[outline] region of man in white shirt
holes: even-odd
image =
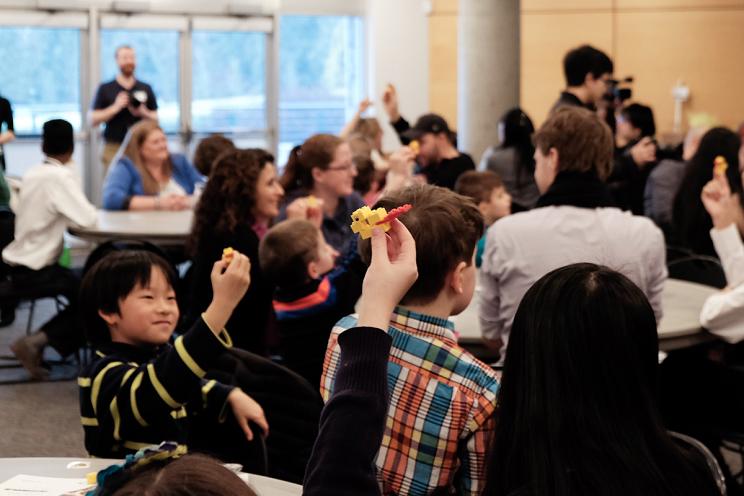
[[[540,277],[557,268],[578,262],[589,262],[607,266],[624,274],[641,288],[649,299],[658,321],[662,314],[661,295],[667,274],[663,233],[649,220],[614,208],[612,198],[604,182],[611,171],[613,156],[613,138],[609,129],[596,114],[580,107],[565,106],[556,109],[535,136],[536,183],[541,194],[535,209],[508,216],[494,223],[488,231],[481,273],[480,321],[483,337],[495,347],[499,347],[503,361],[513,319],[523,295]]]
[[[3,261],[11,266],[11,279],[15,290],[21,295],[26,291],[48,290],[48,294],[62,294],[70,304],[43,326],[38,332],[18,340],[11,345],[11,349],[34,379],[41,379],[48,373],[41,365],[42,350],[46,345],[50,345],[64,357],[76,351],[83,342],[82,333],[76,327],[75,310],[79,281],[72,271],[59,265],[58,261],[63,249],[63,234],[69,226],[89,227],[95,225],[97,218],[96,209],[86,198],[70,164],[74,149],[73,128],[69,122],[57,119],[46,122],[43,127],[42,149],[46,157],[43,163],[33,167],[24,175],[20,191],[15,222],[15,240],[2,251]]]

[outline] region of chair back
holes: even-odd
[[[270,477],[301,484],[303,480],[305,469],[318,433],[320,414],[323,407],[323,402],[318,389],[294,372],[265,358],[238,348],[233,348],[220,359],[219,369],[230,374],[234,385],[239,387],[261,405],[265,413],[271,433],[266,440],[266,447],[268,455],[268,473]]]
[[[708,448],[699,441],[689,436],[675,432],[669,431],[670,435],[677,445],[697,452],[703,457],[718,488],[721,496],[727,496],[727,491],[724,475],[718,462]]]
[[[719,260],[713,257],[702,255],[688,255],[668,262],[669,277],[672,278],[693,282],[722,289],[726,286],[726,278],[723,269]]]

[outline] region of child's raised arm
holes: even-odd
[[[251,262],[246,256],[238,252],[234,252],[233,259],[227,263],[224,259],[215,263],[211,274],[213,293],[212,302],[204,313],[203,318],[214,333],[220,333],[229,319],[233,311],[245,294],[250,284],[250,272]]]

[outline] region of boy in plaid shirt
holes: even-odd
[[[376,462],[382,494],[409,495],[446,494],[479,495],[483,488],[485,462],[493,434],[496,399],[499,385],[496,373],[457,345],[454,324],[447,318],[464,310],[472,298],[475,282],[474,251],[483,230],[482,216],[472,201],[443,188],[425,185],[411,187],[388,195],[375,205],[390,209],[409,202],[414,208],[400,218],[416,241],[419,277],[391,316],[388,331],[393,340],[388,365],[388,380],[391,396],[384,436]],[[356,325],[356,317],[348,316],[337,323],[331,335],[321,380],[321,392],[326,402],[332,393],[340,355],[337,339],[341,332]],[[369,262],[369,242],[361,242],[362,258]]]

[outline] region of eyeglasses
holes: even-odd
[[[356,165],[352,162],[344,165],[334,166],[330,166],[325,170],[332,171],[341,171],[348,172],[351,170],[357,170]]]

